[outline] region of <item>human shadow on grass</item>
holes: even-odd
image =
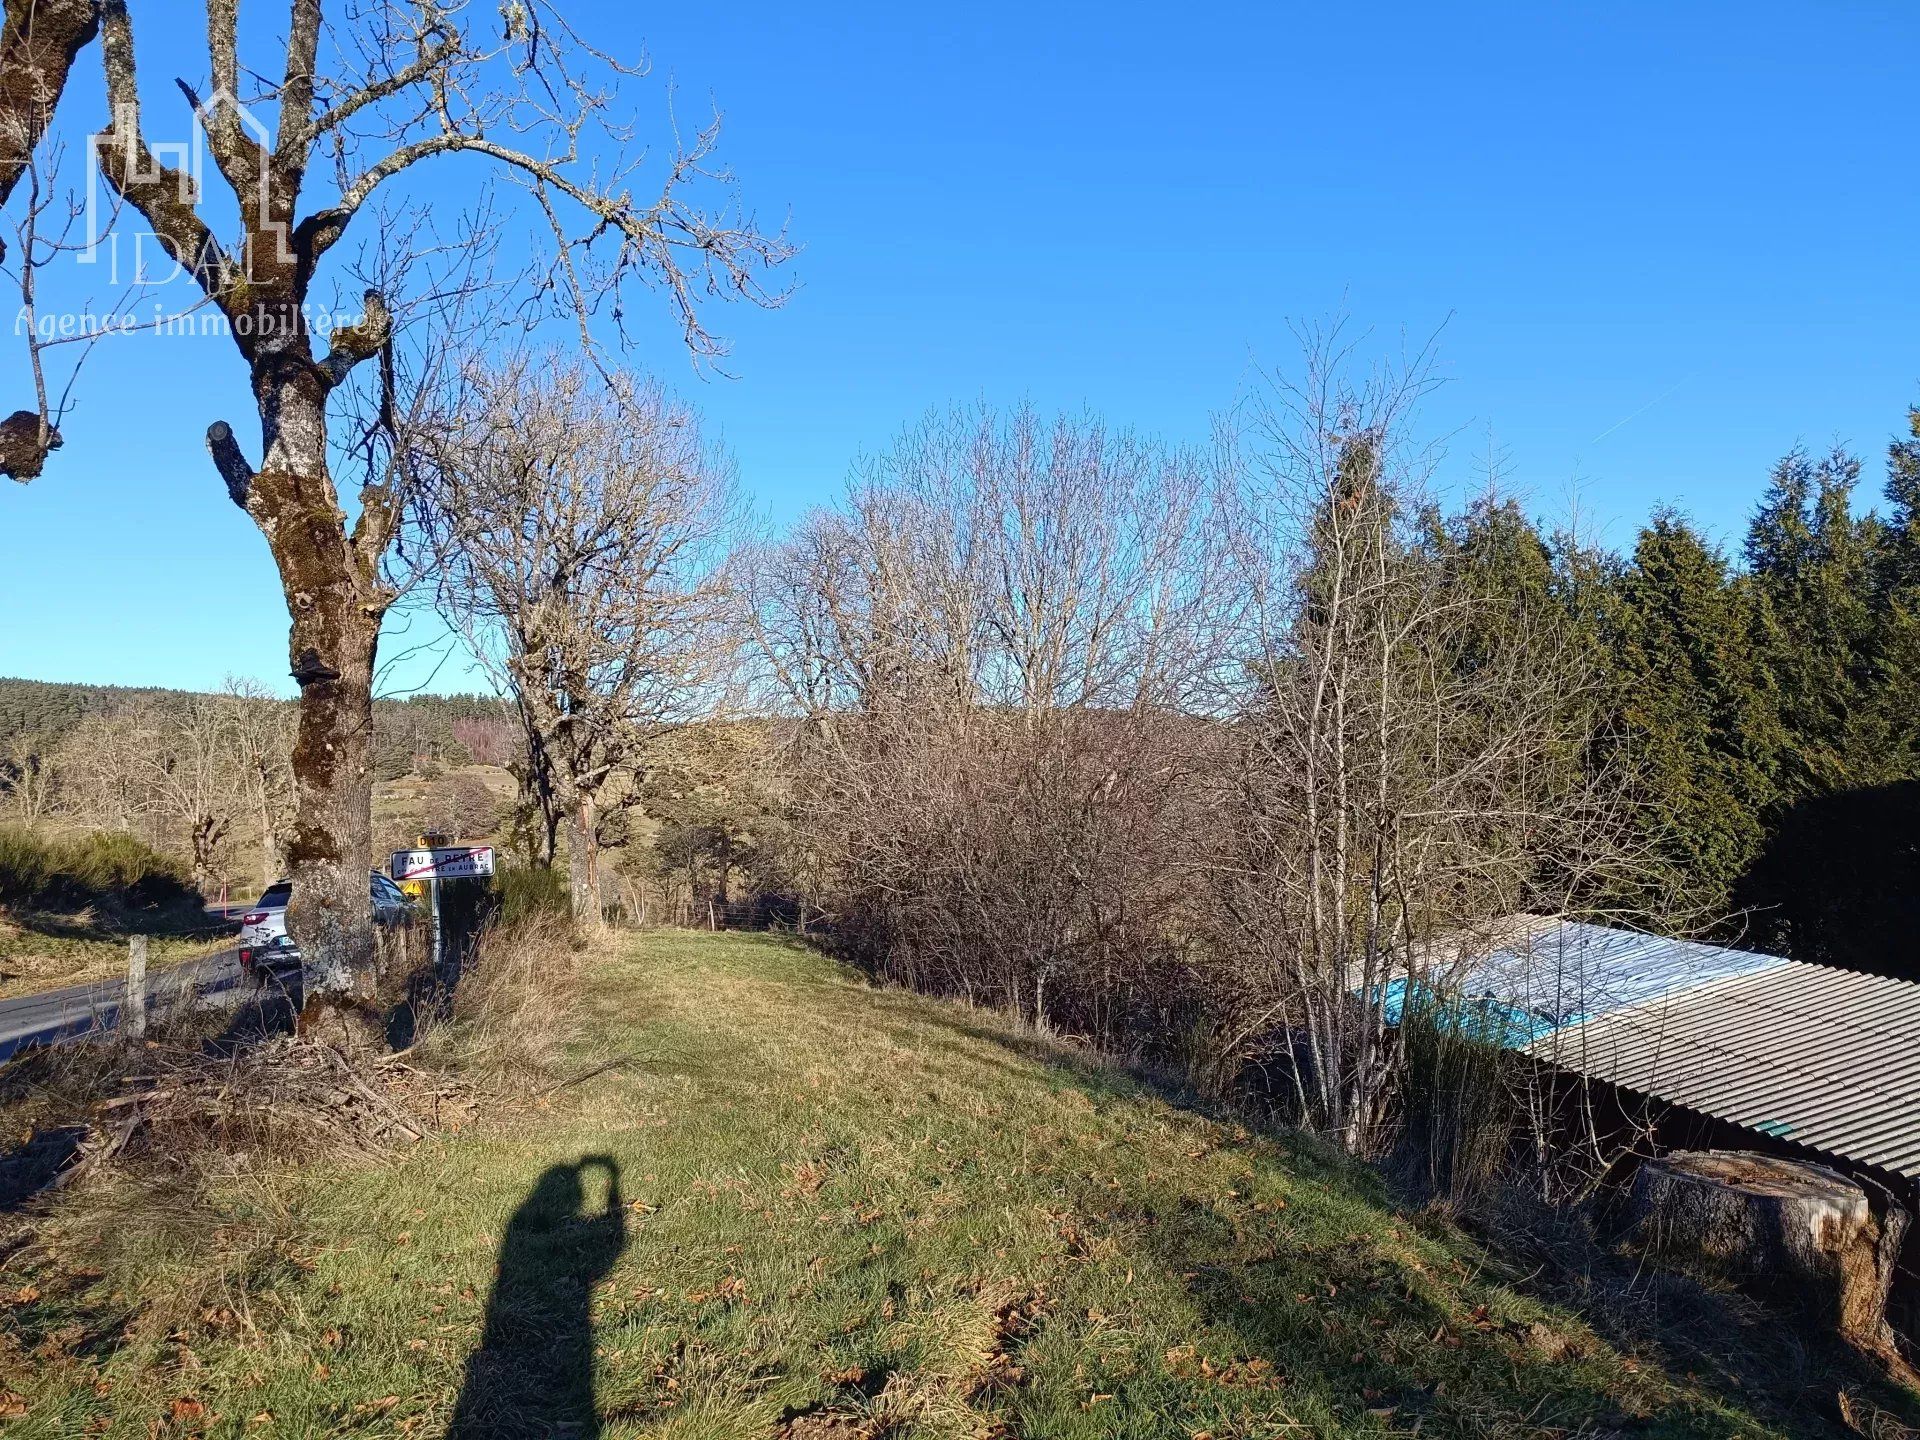
[[[480,1343],[467,1362],[465,1378],[447,1433],[448,1440],[480,1440],[484,1437],[599,1437],[601,1430],[593,1386],[592,1290],[615,1264],[626,1243],[619,1168],[609,1156],[587,1156],[576,1163],[552,1166],[543,1174],[510,1220],[502,1243]],[[595,1170],[606,1174],[606,1194],[598,1209],[591,1209],[586,1176]]]

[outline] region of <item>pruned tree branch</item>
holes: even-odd
[[[234,503],[243,510],[247,509],[255,472],[247,461],[231,428],[226,421],[216,421],[209,427],[207,438],[208,449]]]
[[[200,285],[205,293],[225,308],[235,274],[234,265],[199,214],[192,179],[186,173],[161,164],[143,135],[135,61],[134,34],[126,0],[100,0],[101,41],[111,122],[97,139],[97,160],[110,185],[143,215],[165,249]]]
[[[95,0],[6,0],[0,14],[0,206],[8,201],[48,128],[76,56],[97,35],[99,22]]]
[[[377,290],[369,289],[363,295],[364,310],[361,319],[353,325],[334,330],[329,351],[320,366],[331,384],[338,385],[354,367],[379,352],[392,338],[393,318],[384,299]]]
[[[72,63],[99,31],[95,0],[6,0],[0,12],[0,207],[8,202],[22,178],[28,175],[67,83]],[[0,473],[23,483],[39,476],[49,455],[63,444],[46,392],[37,337],[29,336],[28,350],[35,378],[35,409],[17,411],[0,421]],[[28,252],[17,257],[24,307],[32,311],[33,271],[42,258]],[[23,248],[31,252],[35,215],[29,214]],[[0,263],[8,258],[6,242],[0,237]],[[43,203],[36,193],[31,209]]]

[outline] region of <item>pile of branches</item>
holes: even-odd
[[[448,1075],[417,1069],[402,1055],[350,1056],[331,1043],[289,1035],[270,1039],[220,1059],[197,1049],[153,1047],[139,1066],[120,1077],[117,1092],[92,1104],[85,1137],[53,1183],[61,1187],[108,1165],[145,1162],[170,1167],[198,1163],[217,1153],[236,1168],[264,1160],[334,1154],[386,1157],[440,1130],[461,1128],[479,1111],[479,1099],[470,1087]]]

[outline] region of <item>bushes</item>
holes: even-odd
[[[790,735],[786,871],[845,954],[891,980],[1012,1009],[1041,1027],[1088,1036],[1117,1049],[1156,1049],[1192,1024],[1184,986],[1195,835],[1209,823],[1193,782],[1215,728],[1186,709],[1218,672],[1211,627],[1221,567],[1210,550],[1206,500],[1216,480],[1203,456],[1170,451],[1082,416],[1044,417],[1025,407],[934,415],[866,469],[837,510],[818,513],[750,568],[762,659],[801,723]]]
[[[500,868],[493,879],[491,897],[493,904],[492,923],[504,927],[510,927],[554,916],[568,916],[571,911],[571,900],[565,873],[556,869],[536,866],[526,867],[508,866]]]
[[[92,832],[66,837],[46,837],[20,826],[0,826],[0,903],[43,909],[73,909],[113,902],[137,908],[156,908],[200,899],[175,864],[132,835],[118,832]]]

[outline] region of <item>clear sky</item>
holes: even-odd
[[[637,361],[654,366],[702,405],[738,455],[746,487],[776,519],[832,494],[853,458],[932,405],[981,397],[1096,410],[1146,430],[1197,441],[1263,365],[1291,359],[1286,322],[1345,310],[1386,348],[1439,327],[1446,386],[1427,408],[1462,474],[1492,431],[1539,510],[1557,509],[1570,489],[1621,544],[1656,501],[1681,504],[1721,537],[1737,534],[1774,458],[1798,441],[1859,446],[1877,491],[1886,440],[1920,391],[1920,8],[1909,1],[1571,5],[1024,4],[798,6],[763,2],[667,7],[575,0],[580,28],[618,54],[646,48],[689,107],[711,93],[726,113],[725,153],[762,216],[787,214],[802,245],[791,304],[774,314],[730,308],[712,317],[734,340],[733,379],[696,377],[664,323],[642,331]],[[32,487],[0,487],[0,675],[206,687],[232,671],[276,680],[285,670],[285,614],[263,541],[224,495],[202,448],[207,422],[230,417],[257,454],[240,363],[226,340],[131,337],[100,348],[89,362],[66,447]],[[11,333],[0,337],[0,409],[23,402],[25,374]],[[206,60],[156,42],[150,77],[203,73]],[[415,193],[453,203],[474,172],[447,170]],[[643,124],[664,114],[657,81],[631,92]],[[457,663],[440,671],[435,688],[473,687]],[[154,111],[171,98],[162,81],[146,87]]]

